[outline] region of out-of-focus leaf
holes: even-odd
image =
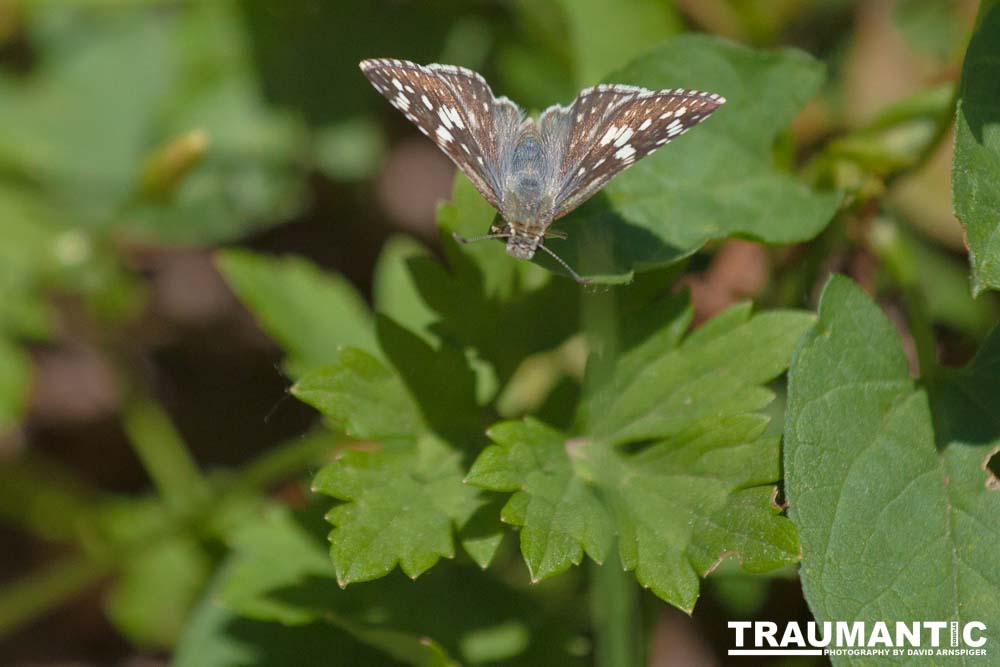
[[[566,650],[566,641],[580,620],[572,611],[547,612],[533,598],[465,565],[445,564],[413,582],[397,575],[382,581],[339,588],[323,544],[317,537],[318,522],[307,512],[294,516],[283,508],[275,508],[255,524],[245,526],[234,538],[234,554],[218,584],[216,598],[248,618],[283,622],[291,631],[327,618],[333,636],[340,636],[333,627],[348,631],[358,641],[391,652],[383,638],[392,637],[397,647],[406,638],[424,637],[437,642],[465,664],[536,665],[579,664]]]
[[[45,186],[39,192],[70,221],[104,230],[111,228],[126,237],[183,242],[204,242],[236,237],[251,229],[282,221],[300,209],[304,191],[306,135],[296,119],[268,108],[256,87],[248,53],[236,15],[227,3],[195,3],[166,14],[148,6],[117,9],[47,5],[33,9],[30,20],[39,63],[26,78],[0,75],[0,93],[6,101],[0,112],[0,124],[19,129],[0,138],[0,165],[20,179]],[[185,136],[203,136],[199,149],[179,171],[142,171],[157,148]]]
[[[358,642],[345,632],[322,621],[292,627],[269,621],[262,621],[240,616],[219,603],[212,590],[202,600],[175,649],[171,665],[175,667],[272,667],[276,665],[294,665],[304,667],[329,667],[332,655],[349,665],[384,665],[388,667],[397,667],[404,664],[375,649]],[[227,573],[224,568],[217,579],[226,579]]]
[[[357,118],[325,127],[318,131],[315,137],[314,160],[321,171],[330,178],[341,181],[354,181],[372,177],[376,172],[385,149],[382,131],[372,120],[364,118]]]
[[[803,556],[801,577],[806,598],[818,621],[870,622],[912,616],[916,608],[927,618],[962,622],[1000,617],[1000,566],[994,555],[1000,548],[997,533],[988,529],[1000,513],[1000,492],[990,487],[986,461],[999,442],[997,362],[1000,356],[1000,335],[994,333],[966,369],[944,376],[926,393],[915,385],[896,329],[871,300],[848,279],[837,276],[828,283],[821,298],[818,321],[800,345],[790,370],[784,465],[790,516],[799,529]],[[869,664],[869,659],[838,656],[835,664]],[[945,579],[949,586],[927,585]]]
[[[245,0],[241,4],[252,40],[254,57],[268,98],[274,102],[300,110],[312,124],[321,125],[351,117],[370,110],[381,101],[358,70],[360,60],[372,57],[398,57],[425,63],[435,59],[451,24],[470,8],[467,3],[447,2],[424,5],[401,4],[390,0],[344,0],[322,3],[273,3],[266,0]]]
[[[920,91],[883,111],[866,127],[830,142],[822,154],[825,160],[847,160],[874,174],[887,175],[916,165],[924,158],[928,144],[940,133],[943,120],[950,111],[954,92],[953,84],[949,83]]]
[[[952,54],[958,45],[961,28],[957,14],[960,10],[960,6],[953,3],[941,2],[934,0],[902,0],[893,7],[893,17],[896,27],[903,35],[909,45],[916,50],[943,60]]]
[[[17,424],[25,405],[31,368],[29,360],[26,355],[4,339],[0,337],[0,436],[5,434]]]
[[[681,31],[683,26],[672,4],[658,0],[623,0],[611,3],[600,0],[559,0],[568,23],[578,82],[582,86],[594,85],[610,72],[620,68],[634,58],[661,41]]]
[[[550,246],[579,271],[592,278],[614,282],[626,280],[635,272],[667,264],[698,250],[708,240],[741,235],[774,244],[801,242],[814,236],[830,221],[841,199],[835,192],[817,192],[773,166],[772,143],[823,81],[823,66],[802,52],[792,50],[757,51],[708,36],[684,35],[668,40],[607,80],[655,89],[682,87],[710,91],[727,97],[727,103],[702,124],[614,179],[600,194],[556,226],[570,234],[568,241],[554,242]],[[551,260],[539,256],[539,263],[553,267]]]
[[[179,47],[173,56],[178,62],[178,81],[169,98],[166,113],[154,119],[156,136],[168,139],[196,131],[205,135],[206,143],[203,154],[165,198],[143,198],[124,220],[120,231],[125,235],[169,242],[202,243],[235,238],[251,230],[288,220],[301,209],[305,194],[307,134],[294,115],[270,108],[260,91],[252,67],[250,48],[238,13],[231,3],[196,3],[185,8],[176,21],[172,36]]]
[[[0,137],[0,164],[10,164],[27,178],[44,182],[58,204],[67,206],[78,222],[96,224],[109,221],[134,187],[144,152],[149,146],[151,122],[175,83],[177,74],[170,41],[172,22],[145,10],[116,12],[50,7],[34,13],[33,22],[42,51],[40,67],[26,81],[0,75],[0,95],[5,101],[0,110],[0,125],[18,130]]]
[[[200,596],[211,571],[210,559],[199,544],[188,536],[178,536],[170,539],[157,541],[140,552],[131,555],[125,562],[124,568],[105,600],[105,608],[109,617],[122,632],[138,645],[154,647],[169,647],[174,645],[184,629],[189,615]]]
[[[386,242],[376,264],[372,288],[375,311],[386,315],[415,333],[425,335],[436,318],[435,313],[424,303],[408,265],[411,259],[428,257],[429,253],[421,244],[407,236],[393,236]]]
[[[958,105],[952,185],[955,212],[965,229],[974,279],[973,292],[977,294],[983,290],[1000,288],[1000,222],[997,213],[1000,209],[1000,188],[995,187],[1000,180],[1000,80],[996,75],[996,63],[1000,56],[1000,4],[992,0],[985,0],[981,5],[977,26],[968,47],[963,66]]]
[[[637,316],[628,322],[624,338],[630,348],[605,372],[599,358],[590,363],[594,373],[610,372],[589,400],[581,417],[584,432],[573,438],[533,420],[496,424],[488,433],[495,444],[478,456],[467,481],[483,488],[513,494],[501,513],[505,522],[521,527],[521,549],[533,579],[543,579],[580,562],[584,553],[601,563],[617,534],[622,565],[635,572],[639,582],[675,606],[690,612],[698,596],[699,580],[729,554],[739,553],[742,566],[749,571],[768,571],[797,560],[798,550],[794,529],[770,501],[779,472],[778,438],[764,436],[768,418],[754,413],[767,405],[774,396],[762,386],[784,370],[795,344],[812,319],[806,314],[787,311],[752,316],[748,307],[733,307],[682,340],[691,312],[672,299],[655,308],[657,327]],[[646,445],[630,454],[617,445]]]
[[[335,274],[326,273],[304,259],[292,256],[276,258],[234,249],[220,252],[217,256],[217,265],[230,286],[251,310],[264,330],[280,343],[288,356],[286,367],[293,377],[301,375],[308,370],[336,361],[340,346],[353,346],[375,354],[379,353],[368,308],[361,297],[345,279]]]

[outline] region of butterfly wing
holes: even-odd
[[[515,104],[505,97],[495,98],[489,86],[481,76],[469,69],[448,65],[435,65],[422,66],[411,62],[392,59],[371,59],[360,62],[360,68],[373,86],[426,135],[433,140],[470,179],[479,191],[495,208],[499,208],[502,193],[501,166],[512,149],[512,143],[524,114]]]
[[[539,121],[540,128],[563,146],[556,190],[554,219],[565,215],[588,199],[617,174],[702,121],[722,105],[726,100],[717,94],[681,89],[653,91],[631,86],[617,85],[601,85],[583,90],[569,108],[554,106],[545,111]]]

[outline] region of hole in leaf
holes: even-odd
[[[983,464],[983,468],[987,474],[986,487],[991,490],[1000,491],[1000,446],[996,446],[986,457]]]

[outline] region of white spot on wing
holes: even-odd
[[[403,86],[398,79],[394,78],[393,77],[392,82],[392,83],[399,91],[403,91]]]
[[[652,123],[651,119],[648,118],[644,120],[644,122],[639,126],[638,130],[642,131],[648,128]]]
[[[617,158],[624,161],[631,161],[634,157],[636,151],[630,144],[626,144],[620,148],[614,155]]]
[[[603,136],[599,142],[601,146],[605,146],[612,142],[618,134],[620,130],[617,126],[612,125]]]
[[[625,126],[614,142],[614,146],[621,147],[626,144],[633,134],[633,130]]]
[[[450,130],[453,126],[450,116],[447,111],[449,107],[443,107],[438,110],[438,116],[445,128]]]
[[[439,126],[436,131],[436,134],[442,142],[447,143],[453,140],[453,136],[448,130],[448,129],[442,126]]]
[[[452,107],[445,107],[446,112],[454,124],[456,126],[461,129],[464,129],[464,123],[456,109]]]
[[[434,108],[432,104],[426,95],[422,95],[421,97],[422,101],[427,109],[431,111],[433,111],[433,107]]]

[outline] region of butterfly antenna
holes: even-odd
[[[590,280],[585,278],[580,275],[552,250],[543,244],[538,246],[558,262],[573,278],[577,283],[585,286],[589,286],[595,284]]]
[[[470,238],[466,238],[460,235],[456,232],[453,232],[452,235],[455,241],[461,244],[468,244],[491,239],[502,239],[509,238],[510,234],[508,233],[499,233],[489,234],[477,237]]]

